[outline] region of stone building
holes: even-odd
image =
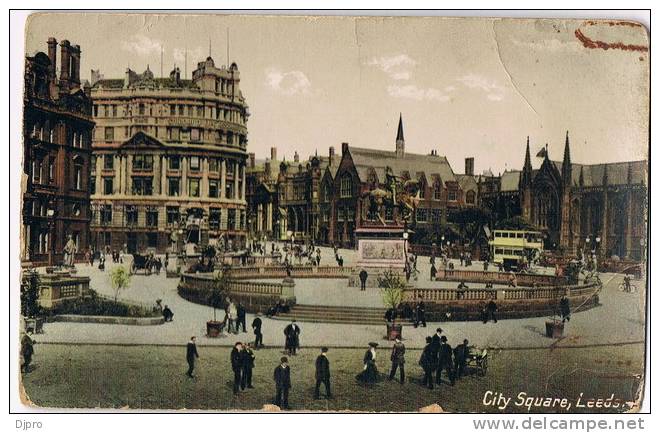
[[[402,118],[400,116],[394,151],[388,151],[353,147],[346,143],[342,144],[341,160],[335,170],[326,170],[321,183],[320,210],[320,238],[322,242],[352,247],[356,244],[355,231],[364,228],[382,227],[383,223],[395,225],[403,224],[396,208],[383,208],[379,219],[368,213],[369,200],[365,195],[376,188],[385,189],[386,169],[391,169],[393,173],[404,181],[416,180],[420,187],[420,199],[414,219],[414,226],[418,235],[424,232],[428,234],[440,238],[453,214],[465,208],[476,207],[478,203],[477,192],[478,185],[473,178],[473,158],[466,159],[466,175],[456,175],[450,165],[446,157],[440,155],[434,150],[427,155],[409,153],[405,151],[405,142]]]
[[[209,244],[225,248],[242,246],[246,238],[246,179],[248,107],[240,89],[240,75],[237,65],[216,67],[212,58],[208,57],[205,61],[199,62],[190,79],[182,78],[178,67],[166,78],[155,78],[149,67],[140,75],[128,68],[124,79],[97,79],[91,90],[96,127],[93,138],[93,154],[91,175],[92,191],[92,238],[96,248],[126,249],[129,253],[150,250],[162,252],[188,242],[203,246]],[[94,77],[100,77],[100,71],[94,71]]]
[[[21,258],[24,264],[35,266],[48,263],[50,254],[54,264],[61,264],[64,247],[70,235],[77,245],[76,259],[81,259],[89,244],[90,174],[91,136],[94,125],[92,118],[92,106],[88,83],[81,89],[80,72],[81,48],[64,39],[60,43],[60,55],[59,78],[57,74],[57,41],[53,38],[48,38],[48,53],[39,52],[32,56],[26,56],[24,81],[23,170],[25,175],[22,214]]]
[[[544,159],[539,169],[532,168],[528,138],[523,167],[521,171],[507,171],[500,176],[480,183],[482,206],[492,213],[494,221],[502,221],[520,215],[527,223],[545,233],[545,248],[557,249],[574,256],[580,250],[594,250],[606,257],[614,256],[638,260],[644,258],[646,227],[648,161],[635,161],[599,164],[578,164],[571,161],[569,136],[567,131],[562,161],[551,161],[547,147],[539,154]]]

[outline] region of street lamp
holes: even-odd
[[[55,222],[54,219],[56,211],[55,210],[52,202],[49,202],[47,211],[47,215],[48,219],[47,222],[49,232],[48,233],[48,266],[52,268],[53,264],[54,244],[54,226]]]

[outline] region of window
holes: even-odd
[[[157,227],[158,225],[158,209],[154,207],[149,207],[146,211],[146,225],[149,227]]]
[[[148,196],[153,194],[153,184],[152,186],[153,179],[150,177],[132,177],[132,195]]]
[[[218,181],[216,180],[209,180],[209,197],[214,198],[218,198],[219,194],[219,190]]]
[[[112,115],[113,117],[117,117],[117,105],[113,105],[112,108]]]
[[[191,141],[200,141],[200,130],[196,128],[192,128],[191,131]]]
[[[217,230],[220,228],[221,210],[222,209],[216,208],[210,208],[209,211],[209,228],[212,230]]]
[[[180,141],[180,128],[171,128],[170,131],[170,140],[175,141]]]
[[[113,177],[104,177],[103,180],[103,194],[108,195],[114,194],[113,193]]]
[[[236,209],[228,209],[227,225],[227,229],[230,230],[234,230],[236,227]]]
[[[179,105],[178,108],[178,112],[179,116],[183,116],[184,114],[184,105]]]
[[[168,168],[171,170],[179,170],[180,168],[180,157],[176,156],[173,156],[168,158]]]
[[[93,115],[94,117],[98,117],[98,105],[95,104],[93,107]]]
[[[114,127],[105,127],[104,131],[105,137],[105,141],[113,141],[114,139]]]
[[[448,201],[456,201],[457,197],[456,191],[448,191]]]
[[[166,210],[167,218],[167,224],[170,225],[177,225],[180,220],[180,214],[179,207],[175,206],[167,206]]]
[[[137,225],[138,223],[138,211],[136,207],[136,206],[131,205],[127,205],[126,208],[126,221],[127,225],[132,225],[130,226]]]
[[[226,161],[226,174],[229,176],[233,176],[234,174],[235,166],[235,162],[231,160],[227,160],[229,161]]]
[[[81,163],[75,163],[74,166],[74,188],[77,190],[82,190],[83,186],[82,181],[82,173],[83,167]]]
[[[133,156],[132,166],[134,170],[153,170],[153,155],[142,155],[138,154]]]
[[[48,165],[48,181],[49,183],[54,181],[54,169],[55,167],[54,158],[51,157],[49,160]]]
[[[431,221],[434,223],[439,223],[441,219],[442,211],[439,209],[432,209],[431,212]]]
[[[437,184],[434,187],[434,199],[437,200],[441,200],[442,196],[442,189],[441,185]]]
[[[106,204],[102,205],[101,206],[101,224],[110,224],[112,221],[112,205]]]
[[[90,158],[90,172],[95,174],[96,170],[97,156],[93,155]]]
[[[180,189],[180,178],[176,177],[169,177],[168,180],[168,187],[167,194],[170,196],[179,196],[181,192]]]
[[[466,203],[471,204],[475,204],[475,192],[471,190],[466,193]]]
[[[96,194],[96,178],[95,176],[91,176],[90,179],[90,194],[92,195]]]
[[[232,182],[227,182],[226,185],[225,197],[229,199],[234,199],[234,183]]]
[[[176,105],[174,104],[170,104],[170,114],[171,116],[175,116],[176,114]]]
[[[139,106],[139,115],[144,115],[145,113],[145,105],[142,103],[140,103]]]
[[[203,117],[204,115],[204,107],[200,106],[196,107],[196,113],[197,117]]]
[[[103,168],[106,170],[112,170],[114,167],[114,159],[113,155],[104,155],[104,164]]]
[[[231,131],[227,131],[227,144],[233,144],[234,142],[234,133]]]
[[[199,197],[200,195],[199,183],[199,179],[189,179],[188,184],[188,192],[190,197]]]
[[[344,198],[353,196],[352,195],[352,184],[351,175],[347,174],[343,176],[342,177],[340,181],[340,197]]]
[[[158,233],[147,233],[147,244],[148,248],[157,248]]]
[[[41,173],[42,165],[41,161],[33,160],[32,165],[32,179],[34,183],[40,183],[41,179]]]
[[[212,172],[218,172],[219,166],[218,159],[216,158],[209,158],[209,171]]]
[[[416,220],[419,222],[426,222],[428,218],[428,210],[424,208],[418,208],[416,212]]]
[[[200,158],[197,156],[191,156],[190,159],[189,166],[191,171],[199,171],[200,169]]]

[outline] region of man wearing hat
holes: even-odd
[[[432,338],[431,349],[435,360],[436,358],[437,360],[437,356],[441,342],[441,335],[443,331],[441,328],[437,328],[435,333]]]
[[[294,318],[291,323],[286,327],[284,331],[285,339],[285,348],[289,355],[296,355],[296,351],[299,346],[299,340],[300,328],[297,324]]]
[[[404,364],[405,362],[404,356],[405,354],[405,346],[401,341],[399,336],[397,336],[394,343],[391,354],[391,369],[389,377],[389,381],[393,379],[398,368],[400,372],[400,376],[401,384],[404,384],[405,380]]]
[[[314,398],[319,400],[320,394],[320,386],[322,382],[325,387],[326,394],[326,398],[330,399],[332,397],[330,389],[330,368],[329,361],[327,358],[328,347],[324,347],[321,350],[321,354],[317,358],[315,364],[315,375],[316,381]]]
[[[282,357],[280,365],[277,366],[274,371],[274,379],[276,386],[276,391],[275,404],[284,409],[288,409],[288,399],[289,389],[291,388],[290,373],[290,368],[288,365],[288,357]]]
[[[186,357],[189,367],[187,373],[189,377],[193,378],[193,372],[195,365],[195,361],[199,356],[196,347],[196,337],[192,336],[190,340],[187,344],[187,352]]]
[[[432,343],[432,339],[429,335],[426,338],[426,343],[419,361],[419,365],[421,366],[424,371],[424,376],[422,384],[430,389],[433,389],[433,371],[435,367],[435,357],[433,351]]]
[[[441,371],[446,370],[451,384],[453,387],[455,380],[452,365],[452,350],[451,346],[447,342],[447,337],[443,335],[440,339],[441,343],[439,348],[437,361],[436,380],[436,384],[439,385],[441,384]]]
[[[454,359],[455,375],[459,378],[465,374],[466,367],[467,363],[467,358],[469,354],[469,343],[467,339],[464,339],[462,344],[459,345],[454,348]]]
[[[232,350],[230,355],[231,367],[234,374],[233,391],[234,395],[238,394],[242,381],[243,363],[244,360],[242,351],[243,347],[241,342],[236,342]]]

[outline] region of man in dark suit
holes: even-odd
[[[332,396],[330,388],[330,366],[329,361],[327,358],[328,347],[323,347],[321,350],[321,354],[317,357],[315,365],[315,375],[316,381],[314,398],[319,400],[320,394],[320,386],[322,382],[325,387],[326,394],[326,398],[330,399]]]
[[[397,336],[394,343],[391,354],[391,369],[389,377],[389,381],[393,379],[398,368],[400,372],[400,376],[401,384],[403,385],[405,381],[405,374],[404,370],[405,358],[405,347],[398,336]]]
[[[251,326],[252,326],[255,336],[255,341],[254,348],[259,349],[260,347],[264,347],[263,342],[263,337],[261,329],[262,325],[262,321],[260,317],[260,313],[257,313],[257,315],[254,319]]]
[[[485,323],[492,319],[494,323],[497,323],[496,312],[498,308],[494,300],[492,298],[486,306],[485,311],[485,316],[483,320],[484,324]]]
[[[437,359],[437,355],[440,347],[442,330],[441,328],[437,328],[435,333],[432,338],[431,347],[432,353],[434,357],[434,359]]]
[[[417,328],[421,322],[422,327],[426,327],[425,310],[425,305],[423,301],[420,297],[415,307],[415,318],[414,327]]]
[[[439,348],[437,361],[436,380],[436,384],[439,385],[441,384],[441,371],[446,370],[451,384],[453,387],[455,380],[453,373],[452,356],[452,350],[451,346],[447,342],[447,337],[443,335],[441,338],[441,343]]]
[[[362,269],[359,274],[359,277],[361,285],[361,291],[367,290],[366,289],[366,283],[368,276],[368,274],[366,270]]]
[[[242,327],[242,332],[247,332],[246,329],[246,312],[245,308],[241,302],[239,302],[237,306],[237,323],[236,327],[237,331]]]
[[[274,371],[274,379],[276,387],[276,391],[275,404],[284,409],[288,409],[288,399],[289,389],[291,388],[290,373],[290,368],[288,365],[288,361],[287,357],[282,357],[280,365],[277,366]]]
[[[242,366],[241,381],[241,389],[249,388],[253,388],[252,383],[252,371],[254,367],[255,356],[250,343],[242,345],[242,352],[241,350],[242,359],[241,368]]]
[[[430,389],[433,389],[433,372],[435,365],[435,358],[433,353],[432,342],[432,337],[426,337],[426,343],[419,361],[419,365],[423,368],[424,372],[424,376],[422,384]]]
[[[454,364],[456,375],[459,378],[464,375],[466,369],[467,359],[469,352],[468,340],[464,339],[462,344],[459,345],[454,348]]]
[[[296,355],[296,351],[299,346],[299,340],[300,328],[294,319],[284,330],[285,340],[285,350],[287,350],[289,355]]]
[[[230,357],[231,364],[232,370],[234,374],[233,391],[234,395],[238,394],[240,385],[241,387],[242,378],[243,362],[242,345],[240,342],[236,342],[231,352]]]
[[[193,377],[193,372],[195,365],[195,361],[199,356],[196,347],[196,337],[193,335],[187,345],[187,353],[186,357],[189,367],[187,373],[188,376],[192,378]]]

